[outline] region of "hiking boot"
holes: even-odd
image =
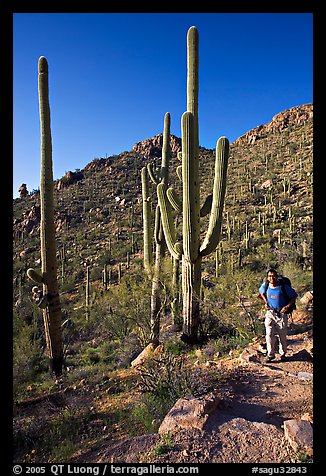
[[[275,359],[275,357],[269,356],[267,356],[265,360],[266,363],[270,362]]]

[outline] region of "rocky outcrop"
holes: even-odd
[[[84,175],[82,171],[77,171],[73,172],[71,171],[67,171],[64,177],[57,181],[56,188],[58,190],[60,190],[65,187],[73,184],[79,181],[84,178]]]
[[[103,170],[104,168],[108,168],[111,165],[112,161],[113,158],[111,157],[107,158],[96,158],[85,166],[83,170],[86,172],[86,171],[90,171]]]
[[[294,126],[299,126],[303,124],[313,117],[313,104],[306,104],[304,105],[298,106],[291,108],[279,113],[273,117],[271,121],[264,125],[260,125],[249,131],[245,134],[241,136],[234,142],[235,144],[242,143],[246,143],[254,145],[256,141],[265,137],[271,133],[279,133],[288,128]]]
[[[18,191],[20,194],[20,198],[25,198],[28,194],[27,185],[23,183],[19,188]]]
[[[13,224],[14,226],[14,234],[18,236],[22,233],[30,234],[34,229],[39,225],[41,218],[40,206],[34,204],[31,209],[27,212],[23,213],[23,215],[19,218],[15,219]]]
[[[39,231],[39,227],[41,219],[41,210],[39,205],[33,205],[30,210],[23,213],[21,217],[14,220],[13,224],[13,228],[14,236],[18,238],[27,234],[33,234]],[[65,212],[61,211],[55,211],[55,221],[56,231],[58,231],[65,226],[65,224],[70,222],[71,216]]]
[[[137,142],[133,147],[133,151],[142,155],[146,158],[151,157],[160,157],[162,153],[163,139],[163,134],[159,134],[149,139],[143,140],[145,141]],[[181,139],[171,134],[170,137],[170,148],[172,154],[177,154],[181,149]]]

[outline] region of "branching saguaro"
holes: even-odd
[[[154,235],[156,248],[155,253],[155,260],[152,281],[151,304],[151,340],[155,342],[159,340],[160,322],[160,317],[163,307],[161,296],[161,288],[160,283],[162,263],[166,250],[166,246],[161,219],[160,207],[157,204],[155,215],[155,224]],[[170,154],[170,113],[166,112],[164,119],[162,155],[161,168],[159,177],[155,176],[151,168],[151,164],[148,164],[148,169],[150,177],[154,184],[163,183],[167,185],[168,181],[168,177]]]
[[[183,319],[182,340],[191,344],[198,342],[198,333],[200,322],[200,308],[201,266],[202,258],[215,250],[219,242],[222,222],[222,216],[226,187],[226,183],[229,147],[229,140],[222,136],[218,141],[216,147],[215,173],[212,196],[207,197],[202,207],[200,207],[199,141],[198,132],[198,30],[192,26],[187,33],[187,111],[183,114],[181,123],[182,133],[182,227],[183,238],[182,242],[178,241],[172,214],[172,206],[180,208],[174,191],[163,183],[158,184],[157,189],[158,199],[161,211],[163,228],[168,248],[172,256],[177,259],[182,259],[182,273]],[[210,216],[208,229],[204,241],[200,244],[200,218],[210,212]]]
[[[152,278],[151,307],[151,341],[155,342],[159,340],[160,316],[163,306],[161,298],[160,280],[161,274],[162,260],[166,251],[166,246],[161,219],[160,207],[157,204],[155,212],[155,226],[154,230],[155,250],[155,259],[154,266],[152,266],[151,248],[152,244],[152,230],[150,224],[149,203],[151,195],[149,191],[148,176],[156,187],[160,183],[167,185],[168,181],[168,177],[170,156],[170,114],[168,111],[164,117],[163,139],[161,168],[158,174],[155,173],[151,163],[142,169],[143,217],[144,245],[144,265],[145,269]]]
[[[27,271],[28,277],[38,284],[43,284],[43,295],[39,302],[39,306],[43,309],[43,313],[47,350],[50,372],[52,372],[57,376],[62,375],[63,355],[63,351],[61,322],[62,318],[57,273],[54,213],[53,190],[52,149],[50,118],[49,93],[48,84],[48,63],[45,57],[39,57],[38,68],[38,86],[40,121],[41,149],[40,194],[41,216],[40,236],[41,248],[41,257],[42,267],[41,274],[38,270],[30,269]]]

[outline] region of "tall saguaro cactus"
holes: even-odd
[[[161,219],[161,214],[159,205],[156,206],[155,215],[155,224],[154,235],[156,248],[155,253],[155,262],[153,267],[152,264],[153,259],[152,252],[152,227],[151,229],[149,178],[156,185],[160,183],[167,185],[168,177],[170,154],[170,114],[168,111],[164,117],[164,121],[161,168],[158,174],[154,173],[151,164],[147,164],[147,167],[143,167],[141,172],[142,182],[143,214],[144,252],[144,266],[146,271],[152,278],[151,307],[151,339],[153,342],[158,341],[159,337],[160,317],[162,306],[160,295],[160,285],[161,263],[166,251],[166,246]]]
[[[55,234],[53,191],[52,146],[50,120],[49,92],[48,87],[48,64],[46,58],[42,56],[39,58],[38,67],[38,85],[41,141],[41,161],[40,184],[41,221],[40,230],[41,252],[42,271],[41,275],[36,270],[28,270],[28,275],[32,280],[43,284],[43,295],[47,304],[43,308],[43,314],[47,349],[50,365],[50,371],[55,373],[58,377],[62,373],[63,355],[62,335],[61,326],[61,307],[57,276],[57,268]]]
[[[149,180],[147,168],[143,167],[141,171],[142,189],[142,197],[143,219],[143,235],[144,257],[144,267],[148,275],[152,274],[151,273],[151,268],[153,260],[152,242],[151,223],[151,209],[149,187]]]
[[[155,256],[155,262],[153,272],[151,298],[151,340],[154,342],[159,339],[160,321],[160,316],[162,309],[162,305],[160,293],[160,285],[161,263],[166,251],[166,245],[162,225],[160,208],[158,204],[156,210],[154,235],[156,247]],[[168,180],[170,154],[170,114],[168,111],[164,117],[163,139],[161,168],[159,178],[156,178],[150,168],[150,164],[148,164],[148,168],[149,174],[154,184],[163,183],[167,186]]]
[[[182,284],[183,306],[183,330],[182,339],[187,342],[194,343],[198,341],[198,331],[200,323],[200,307],[201,267],[202,257],[207,255],[214,251],[220,239],[223,209],[226,186],[226,181],[229,145],[228,138],[222,137],[218,140],[216,148],[215,174],[209,224],[204,241],[200,245],[200,217],[206,215],[206,206],[211,200],[207,197],[202,208],[200,208],[199,142],[198,137],[198,32],[195,27],[191,27],[188,32],[187,40],[188,52],[187,89],[187,104],[188,110],[182,115],[182,172],[183,194],[182,210],[183,214],[183,242],[177,242],[171,207],[168,198],[173,195],[171,189],[167,189],[166,184],[158,184],[157,191],[162,217],[162,222],[168,248],[173,257],[179,260],[182,255]]]

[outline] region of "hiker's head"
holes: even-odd
[[[267,271],[266,276],[267,280],[272,283],[276,283],[277,282],[278,274],[275,268],[269,268]]]

